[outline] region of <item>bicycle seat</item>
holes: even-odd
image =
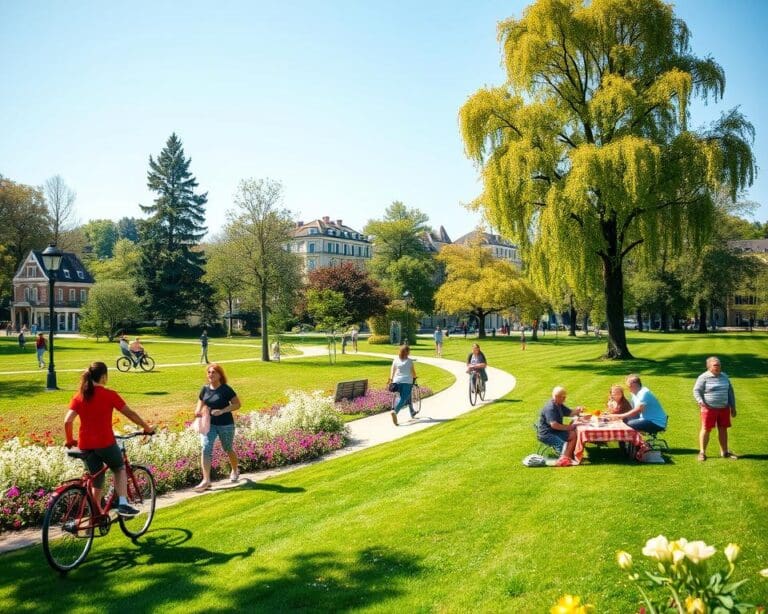
[[[78,459],[82,460],[86,458],[87,453],[79,449],[71,449],[67,451],[67,455],[71,458]]]

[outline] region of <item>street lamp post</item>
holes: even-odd
[[[413,298],[409,290],[405,290],[403,294],[403,298],[405,303],[406,309],[406,321],[405,340],[405,344],[409,346],[409,336],[410,316],[409,301]]]
[[[58,389],[54,363],[54,292],[55,278],[60,266],[63,253],[57,248],[55,244],[51,244],[42,252],[43,262],[46,268],[49,279],[49,365],[46,389],[50,391]]]

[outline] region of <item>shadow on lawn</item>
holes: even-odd
[[[284,556],[273,552],[267,558],[253,546],[216,551],[196,545],[196,536],[189,529],[164,528],[150,531],[134,543],[121,540],[110,548],[96,542],[86,562],[79,568],[65,576],[54,573],[45,565],[40,548],[27,549],[22,556],[14,557],[0,585],[16,611],[60,612],[63,604],[71,612],[96,607],[103,612],[125,612],[127,603],[131,611],[152,611],[160,606],[182,608],[186,603],[192,612],[218,598],[221,611],[270,612],[293,610],[341,612],[356,610],[384,602],[403,593],[407,582],[424,569],[414,555],[377,545],[335,551],[307,543],[302,551]],[[233,573],[249,581],[237,589],[226,579]],[[225,536],[221,542],[231,543]]]
[[[45,386],[44,380],[35,378],[25,381],[4,381],[0,387],[0,398],[9,398],[20,399],[27,398],[40,392]],[[48,371],[40,370],[41,375]]]
[[[614,361],[598,359],[584,361],[562,366],[562,370],[581,371],[586,371],[594,374],[609,375],[620,379],[632,372],[640,373],[641,377],[652,376],[676,376],[691,379],[692,383],[706,368],[704,355],[693,357],[688,354],[679,354],[669,356],[662,360],[644,359],[638,359],[626,361]],[[760,378],[768,374],[768,360],[761,358],[754,354],[742,353],[735,353],[722,356],[723,364],[723,370],[732,377],[745,378]]]

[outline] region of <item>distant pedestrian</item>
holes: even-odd
[[[26,340],[25,333],[25,329],[23,328],[20,332],[18,336],[18,343],[21,350],[24,351],[25,349]]]
[[[462,323],[463,335],[464,339],[468,338],[467,337],[467,331],[468,327],[466,323],[464,322]]]
[[[280,345],[279,340],[275,340],[271,346],[272,360],[280,362],[281,354]]]
[[[346,354],[346,349],[348,342],[349,337],[346,333],[342,333],[342,341],[341,346],[342,350],[342,354]]]
[[[525,351],[526,347],[526,340],[525,327],[521,323],[520,332],[521,350]]]
[[[31,327],[31,333],[34,337],[37,334],[37,330],[38,328],[36,323],[33,323]]]
[[[358,329],[356,328],[352,328],[350,335],[353,350],[356,354],[358,351]]]
[[[438,357],[442,357],[443,336],[443,332],[440,326],[437,326],[434,335],[436,353]]]
[[[204,329],[200,337],[201,350],[201,354],[200,361],[201,363],[205,362],[205,364],[209,364],[208,353],[208,340],[207,331],[208,330]]]
[[[39,368],[45,368],[44,356],[47,346],[43,333],[39,333],[35,340],[37,356],[37,360]]]

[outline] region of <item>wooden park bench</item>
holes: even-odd
[[[363,396],[367,393],[368,383],[368,379],[356,380],[340,382],[336,385],[335,398],[334,396],[335,403],[345,399],[353,400],[352,399]]]

